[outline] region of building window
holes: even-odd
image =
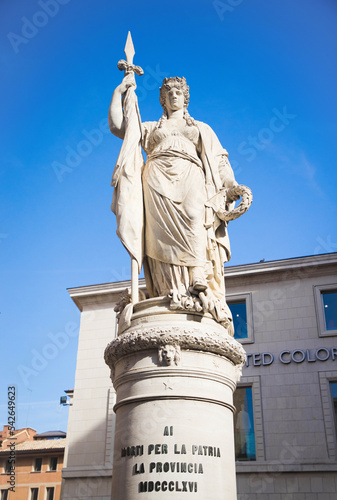
[[[255,434],[254,423],[253,406],[252,387],[238,387],[234,394],[234,405],[236,409],[234,417],[235,449],[236,460],[241,461],[247,461],[256,460]]]
[[[248,337],[247,324],[247,320],[246,301],[242,301],[238,302],[235,302],[228,304],[232,314],[234,326],[234,339],[245,339]]]
[[[318,372],[319,377],[322,406],[327,446],[329,459],[335,462],[337,459],[337,389],[337,381],[336,372],[332,366],[330,371]]]
[[[333,381],[335,382],[330,382],[330,389],[331,393],[333,410],[334,416],[335,427],[336,435],[336,439],[337,437],[337,382]]]
[[[38,500],[38,488],[31,488],[30,491],[30,500]]]
[[[42,458],[36,458],[34,464],[34,472],[41,472],[42,466]]]
[[[1,500],[7,500],[8,498],[8,489],[4,489],[6,490],[1,490]]]
[[[49,466],[49,470],[52,471],[56,471],[57,469],[57,463],[58,459],[57,457],[53,457],[50,459]]]
[[[11,471],[11,462],[10,464],[9,460],[6,460],[4,464],[4,470],[5,474],[9,474]]]
[[[46,490],[46,500],[53,500],[54,498],[54,487],[47,487]]]
[[[330,290],[326,291],[322,291],[322,295],[324,310],[325,322],[326,330],[330,331],[333,330],[337,330],[337,290]]]
[[[232,314],[234,327],[234,338],[242,343],[251,343],[254,341],[253,336],[252,304],[252,297],[250,293],[245,294],[231,295],[226,297],[227,302]]]
[[[337,284],[331,284],[333,285],[315,286],[314,289],[316,306],[319,330],[319,336],[328,336],[337,335]]]

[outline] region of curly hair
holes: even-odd
[[[160,103],[163,108],[163,114],[158,123],[156,128],[161,128],[168,117],[168,113],[165,105],[167,92],[173,87],[175,87],[182,90],[184,98],[184,118],[187,124],[187,125],[191,126],[195,125],[193,118],[188,114],[187,107],[189,103],[190,96],[189,92],[189,88],[184,77],[171,77],[163,79],[163,84],[160,88],[160,98],[159,96]]]

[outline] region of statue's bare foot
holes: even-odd
[[[192,281],[192,288],[198,292],[202,292],[206,290],[208,286],[207,283],[206,279],[204,275],[204,269],[201,267],[194,267],[191,269]]]
[[[204,280],[195,280],[193,283],[193,288],[199,292],[204,291],[207,289],[207,282]]]

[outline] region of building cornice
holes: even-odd
[[[121,293],[127,288],[131,286],[131,281],[127,280],[113,283],[107,283],[83,286],[67,289],[72,299],[80,311],[83,311],[83,307],[94,304],[99,305],[110,304],[118,301]],[[140,289],[145,289],[145,279],[139,279],[139,285]]]
[[[335,253],[323,254],[303,257],[299,257],[272,261],[268,261],[241,265],[233,266],[225,266],[225,277],[232,277],[264,273],[268,273],[280,271],[287,271],[293,269],[308,268],[314,268],[318,266],[337,264],[337,252]]]
[[[55,454],[63,454],[65,449],[65,446],[57,448],[41,448],[23,449],[25,450],[15,448],[15,454],[18,455],[37,455],[46,454],[50,455]],[[0,450],[1,456],[5,456],[5,457],[11,453],[9,449],[2,449]]]
[[[318,266],[337,265],[337,252],[332,253],[301,257],[239,265],[235,266],[225,266],[225,278],[236,278],[263,275],[269,273],[283,272],[291,270],[308,269],[316,269]],[[125,289],[131,286],[131,280],[115,282],[83,286],[67,289],[72,299],[75,303],[81,312],[84,306],[95,304],[100,305],[115,303],[119,300],[119,296]],[[139,288],[145,291],[145,278],[139,279]]]

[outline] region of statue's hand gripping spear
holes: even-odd
[[[121,60],[116,64],[119,70],[124,72],[125,77],[129,75],[133,75],[130,79],[130,85],[126,92],[126,94],[131,86],[136,86],[135,77],[135,72],[139,76],[143,75],[144,73],[143,69],[139,66],[133,65],[133,58],[135,54],[135,51],[130,31],[129,30],[126,43],[124,51],[125,52],[126,60]],[[125,99],[125,94],[123,97],[123,104]]]
[[[128,35],[124,51],[126,56],[126,61],[124,60],[120,60],[117,65],[118,69],[122,71],[125,71],[125,76],[130,73],[135,73],[139,76],[143,75],[144,72],[140,66],[133,65],[133,58],[135,54],[135,52],[134,47],[130,31],[129,33],[128,31]]]

